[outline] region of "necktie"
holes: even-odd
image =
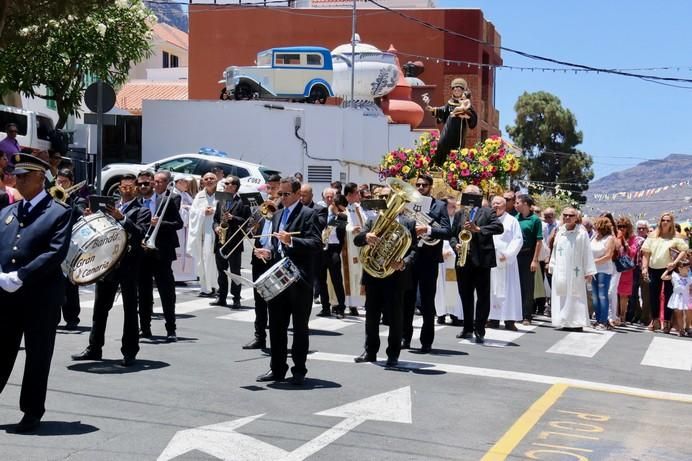
[[[150,210],[151,211],[152,209],[151,204],[152,200],[150,199],[146,199],[146,197],[143,201],[144,206]]]
[[[289,209],[285,208],[283,212],[279,228],[279,231],[285,230],[285,229],[288,219],[290,213]],[[279,240],[279,250],[282,255],[284,254],[283,249],[283,245]]]
[[[471,210],[470,217],[469,221],[473,222],[475,215],[477,211],[477,207],[475,207]]]
[[[29,201],[24,200],[22,204],[22,206],[21,213],[23,217],[27,216],[29,213],[31,205]]]
[[[361,228],[364,227],[364,221],[359,204],[355,204],[354,206],[356,214],[359,224]]]

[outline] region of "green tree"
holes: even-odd
[[[581,203],[584,199],[583,192],[587,190],[589,181],[593,178],[592,159],[590,155],[577,149],[583,138],[582,132],[577,130],[577,122],[573,112],[563,107],[559,98],[547,92],[525,93],[518,98],[514,107],[516,114],[515,125],[505,127],[514,143],[522,149],[528,161],[524,162],[527,179],[552,188],[559,185],[565,190],[571,191],[573,200]],[[535,187],[530,187],[532,193],[538,192]]]
[[[68,14],[60,18],[45,19],[42,15],[37,21],[18,30],[19,39],[8,42],[0,55],[0,93],[11,91],[20,92],[25,95],[55,101],[58,117],[57,128],[62,128],[70,115],[77,115],[85,89],[91,79],[99,78],[117,87],[126,81],[131,64],[141,61],[150,54],[151,28],[157,20],[140,0],[116,0],[106,6],[85,13]]]

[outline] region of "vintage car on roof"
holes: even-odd
[[[329,96],[334,96],[332,85],[333,68],[331,52],[323,47],[306,46],[304,47],[288,47],[272,48],[258,53],[255,66],[231,66],[226,69],[223,74],[227,92],[233,95],[235,99],[285,99],[324,104]]]

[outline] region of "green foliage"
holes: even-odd
[[[26,95],[55,101],[59,117],[57,128],[63,127],[69,115],[78,115],[80,104],[89,79],[99,78],[115,86],[122,84],[127,80],[131,63],[139,62],[150,54],[151,29],[156,19],[140,0],[116,0],[104,7],[50,19],[40,16],[33,22],[22,27],[18,32],[18,39],[8,42],[0,57],[0,92],[16,91]],[[41,85],[50,91],[38,93]]]
[[[587,190],[589,181],[594,178],[591,156],[575,148],[583,141],[583,133],[577,130],[577,122],[573,112],[563,107],[558,97],[543,91],[532,93],[526,92],[519,97],[515,105],[516,117],[514,126],[507,126],[506,129],[514,143],[522,149],[527,158],[525,165],[525,174],[529,180],[539,183],[563,184],[563,189],[572,191],[572,199],[579,201],[583,199],[583,192]],[[536,189],[532,187],[531,192],[536,193]]]

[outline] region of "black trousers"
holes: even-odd
[[[139,278],[139,316],[142,329],[150,329],[153,309],[153,284],[152,280],[155,280],[160,297],[165,321],[165,328],[168,333],[175,333],[176,328],[175,305],[176,301],[175,282],[172,267],[172,261],[162,258],[155,252],[146,252],[141,259]]]
[[[228,259],[221,257],[217,249],[215,252],[215,258],[218,275],[218,283],[219,287],[218,292],[218,300],[226,301],[229,290],[229,278],[225,272],[228,268],[232,274],[241,275],[241,266],[242,252],[237,250],[232,253]],[[231,284],[231,294],[234,302],[240,302],[241,298],[241,285],[233,282]]]
[[[456,267],[457,283],[464,313],[463,328],[463,332],[475,332],[476,336],[485,337],[485,325],[489,316],[490,304],[490,268],[486,268],[475,266],[469,257],[463,267]],[[474,292],[476,297],[475,310],[474,307]]]
[[[413,287],[405,293],[404,303],[403,336],[407,341],[411,341],[413,333],[413,327],[412,323],[414,318],[417,290],[419,287],[420,293],[420,308],[423,320],[420,336],[421,345],[425,347],[431,346],[434,340],[436,312],[435,305],[435,298],[439,268],[439,263],[430,264],[430,261],[424,261],[423,264],[415,264],[413,271]]]
[[[137,311],[138,299],[138,278],[132,267],[126,269],[121,267],[115,274],[96,283],[92,328],[89,339],[89,346],[94,349],[102,349],[105,341],[105,333],[109,312],[112,308],[119,287],[120,287],[123,304],[124,319],[121,351],[124,357],[135,357],[139,350],[138,321]]]
[[[365,286],[366,296],[365,305],[366,309],[365,332],[365,350],[368,355],[376,355],[380,347],[379,325],[382,312],[388,312],[389,329],[388,340],[388,345],[386,352],[388,358],[399,359],[401,347],[404,299],[404,292],[401,279],[401,274],[396,273],[383,279],[368,280]]]
[[[80,305],[79,292],[79,288],[68,280],[66,280],[65,285],[66,295],[66,299],[62,307],[62,316],[66,323],[77,324],[80,322],[79,315],[81,310]]]
[[[255,313],[255,318],[254,327],[255,331],[254,335],[256,339],[266,341],[266,330],[268,323],[268,307],[267,303],[261,295],[254,289]],[[272,266],[271,262],[264,263],[256,261],[253,261],[252,270],[253,281],[255,281]]]
[[[271,369],[276,376],[285,376],[288,369],[287,360],[287,330],[292,317],[293,333],[293,342],[291,350],[294,365],[291,369],[294,376],[303,376],[307,375],[306,361],[309,345],[309,329],[308,325],[312,304],[312,282],[308,283],[300,280],[289,287],[282,293],[268,302],[271,357]]]
[[[522,304],[523,316],[525,320],[531,320],[534,312],[534,274],[530,269],[531,262],[533,259],[534,249],[522,249],[517,256],[517,263],[519,272]]]
[[[317,276],[319,287],[319,292],[321,303],[323,309],[329,309],[330,305],[329,300],[329,294],[327,280],[327,273],[328,271],[337,299],[337,309],[341,311],[345,310],[345,296],[343,280],[341,269],[341,252],[338,244],[330,244],[327,249],[320,254],[321,259]]]
[[[670,280],[660,280],[666,269],[658,269],[650,268],[648,269],[650,281],[649,285],[650,295],[650,303],[649,307],[652,320],[660,320],[660,297],[661,291],[663,288],[664,298],[664,320],[669,321],[672,317],[672,309],[668,308],[668,302],[673,292],[673,287]]]
[[[56,329],[60,319],[60,304],[52,304],[45,301],[37,304],[28,299],[26,293],[14,294],[0,298],[0,305],[2,306],[3,318],[0,324],[0,393],[2,392],[11,374],[23,335],[26,356],[20,398],[20,410],[26,414],[39,418],[45,413],[45,402],[49,372],[55,343]]]

